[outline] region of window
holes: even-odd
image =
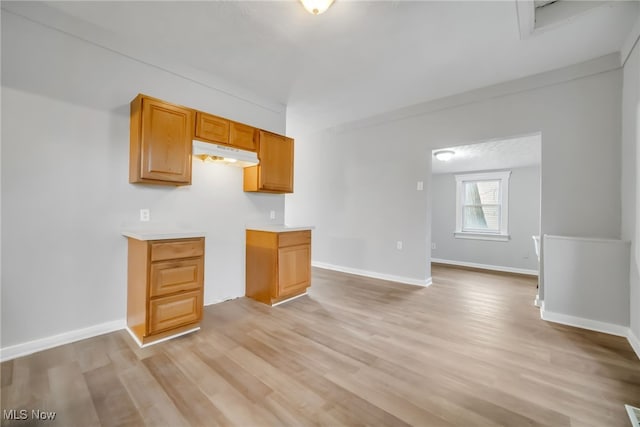
[[[495,172],[455,175],[457,196],[456,211],[456,229],[454,235],[458,238],[463,238],[487,240],[500,240],[505,241],[509,239],[508,228],[508,190],[510,171]]]

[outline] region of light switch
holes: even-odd
[[[423,181],[418,181],[417,184],[417,191],[423,191],[424,185]]]
[[[397,241],[397,245],[396,245],[398,250],[402,250],[403,246],[403,242],[401,241]]]

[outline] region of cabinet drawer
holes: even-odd
[[[202,285],[203,281],[203,268],[204,266],[203,257],[185,260],[156,262],[151,265],[150,278],[150,297],[160,296],[182,291],[193,290],[199,289]]]
[[[307,230],[299,231],[279,233],[278,238],[278,246],[283,247],[297,245],[310,244],[311,240],[311,231]]]
[[[197,322],[201,319],[202,307],[202,302],[201,291],[198,290],[173,296],[158,298],[150,301],[149,326],[149,334],[160,332]]]
[[[151,244],[151,261],[157,261],[202,256],[204,253],[204,239],[194,239],[192,240],[186,240],[167,242],[159,242]]]
[[[197,137],[208,141],[226,144],[229,144],[229,128],[230,124],[229,120],[225,119],[205,113],[197,112],[196,117],[196,129],[195,133]]]

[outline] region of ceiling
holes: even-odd
[[[311,116],[322,126],[335,125],[414,104],[566,66],[619,51],[639,14],[638,1],[617,1],[595,8],[561,25],[522,40],[519,32],[516,1],[361,1],[337,0],[326,13],[316,16],[307,13],[297,0],[278,1],[177,1],[107,2],[59,1],[39,3],[2,1],[2,8],[114,50],[128,49],[127,55],[146,60],[167,69],[194,70],[212,75],[221,81],[255,94],[256,98],[287,106],[289,120]]]
[[[447,161],[441,161],[432,156],[432,174],[454,173],[514,168],[532,166],[539,166],[541,162],[541,136],[537,134],[514,138],[488,141],[474,144],[439,149],[433,151],[450,150],[455,152],[453,158]]]

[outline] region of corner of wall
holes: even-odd
[[[640,340],[638,337],[630,327],[627,334],[627,338],[638,359],[640,359]]]

